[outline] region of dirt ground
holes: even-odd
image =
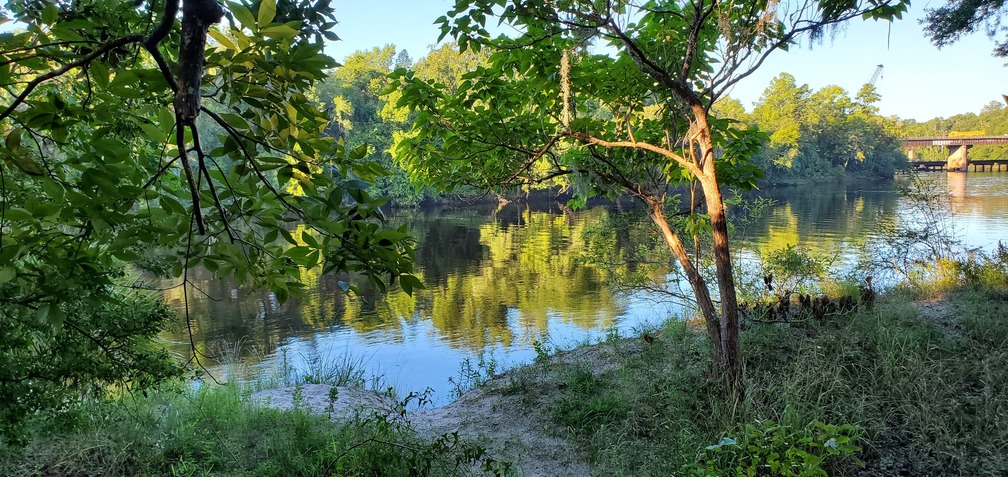
[[[559,354],[545,363],[533,364],[517,368],[495,377],[479,387],[470,390],[449,405],[407,411],[405,417],[413,430],[422,436],[434,438],[447,433],[458,432],[461,437],[472,439],[485,447],[493,457],[512,463],[520,476],[584,476],[592,474],[585,458],[562,435],[562,430],[551,428],[548,407],[552,397],[559,391],[559,374],[571,366],[591,369],[596,375],[619,365],[627,354],[636,352],[633,345],[617,346],[603,343]],[[318,413],[329,413],[336,419],[352,416],[356,413],[377,411],[392,416],[398,416],[397,404],[394,399],[376,392],[357,388],[337,387],[331,401],[332,386],[305,384],[299,388],[289,387],[266,390],[253,394],[253,400],[278,408],[287,409],[293,406],[295,393],[299,393],[301,404]]]

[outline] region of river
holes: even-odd
[[[379,389],[393,387],[401,396],[430,388],[430,398],[437,403],[448,402],[458,384],[467,385],[462,368],[494,367],[497,373],[508,367],[532,361],[538,350],[550,350],[604,338],[607,334],[631,335],[683,312],[681,303],[641,288],[618,293],[608,286],[615,274],[633,274],[633,268],[586,263],[584,257],[609,244],[624,252],[643,245],[624,227],[599,227],[621,211],[617,207],[595,206],[572,212],[552,203],[538,206],[511,203],[503,207],[481,207],[413,211],[392,219],[408,223],[418,241],[418,274],[427,286],[412,297],[395,288],[385,295],[363,286],[361,296],[346,296],[334,277],[302,276],[308,294],[280,305],[271,293],[237,287],[228,280],[214,280],[202,269],[191,272],[196,289],[190,293],[188,327],[184,320],[162,335],[169,350],[185,358],[192,355],[189,332],[202,362],[218,377],[249,379],[287,367],[302,376],[314,368],[312,363],[352,362]],[[741,260],[794,244],[816,255],[838,257],[838,267],[849,267],[857,258],[858,244],[871,237],[886,216],[911,221],[909,203],[897,193],[893,182],[863,182],[774,189],[759,194],[776,202],[759,217],[737,227]],[[921,175],[949,194],[954,226],[968,247],[989,250],[1008,237],[1008,172],[971,172],[967,175],[936,173]],[[163,297],[172,307],[183,310],[180,288],[164,291]],[[225,369],[238,370],[238,376],[225,376]],[[634,230],[647,231],[646,224],[637,224]],[[223,368],[222,361],[241,364]]]

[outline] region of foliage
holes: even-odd
[[[560,393],[550,400],[555,432],[570,436],[592,463],[594,473],[602,475],[684,475],[690,469],[703,476],[707,463],[724,466],[706,475],[748,475],[735,466],[763,465],[786,456],[810,453],[828,475],[1002,475],[1008,468],[1008,459],[1001,451],[1008,443],[1005,408],[1008,403],[1007,323],[1004,319],[1005,291],[966,283],[950,290],[945,301],[915,303],[902,288],[880,296],[874,307],[800,327],[780,325],[750,327],[744,331],[746,397],[727,403],[711,397],[718,384],[704,369],[709,356],[702,336],[684,322],[670,322],[650,335],[650,342],[638,336],[605,343],[592,360],[553,360],[549,368],[557,380],[519,390],[533,396]],[[858,441],[835,441],[848,457],[834,456],[821,461],[830,435],[856,437]],[[586,368],[601,356],[610,357],[605,370]],[[725,442],[711,451],[704,449],[727,435],[736,443]],[[754,475],[774,475],[764,468]],[[822,427],[817,422],[842,424]]]
[[[518,186],[537,187],[570,186],[576,195],[571,205],[581,205],[588,196],[630,194],[640,199],[685,273],[714,344],[718,365],[730,381],[739,373],[738,320],[726,215],[720,187],[729,186],[751,189],[762,174],[749,160],[763,138],[754,128],[743,128],[708,114],[711,107],[731,86],[754,71],[774,50],[785,49],[805,33],[817,39],[825,28],[853,18],[897,19],[908,6],[903,2],[804,2],[786,15],[777,15],[775,3],[649,2],[643,5],[575,1],[541,5],[463,0],[438,20],[443,36],[452,35],[461,49],[490,50],[489,63],[468,74],[455,92],[399,69],[392,84],[402,89],[401,102],[417,114],[413,129],[395,145],[393,154],[407,165],[410,174],[444,191],[463,184],[489,190]],[[684,248],[680,235],[669,227],[665,209],[670,186],[693,183],[702,191],[703,204],[696,204],[689,234],[711,233],[721,311],[716,310],[706,280]],[[521,32],[515,37],[490,38],[484,26],[492,16]],[[596,41],[614,50],[607,54],[591,52]]]
[[[927,9],[927,16],[922,22],[925,26],[924,33],[930,37],[935,45],[940,48],[956,42],[964,35],[970,34],[982,28],[990,38],[995,40],[994,56],[1003,57],[1008,56],[1008,38],[997,38],[1004,35],[1008,30],[1002,23],[1002,18],[1008,11],[1008,7],[1003,0],[954,0],[936,9]]]
[[[388,73],[399,68],[409,69],[419,76],[455,89],[462,75],[484,60],[486,56],[469,51],[461,52],[453,43],[445,43],[414,63],[403,49],[397,53],[393,44],[353,53],[342,61],[342,66],[331,73],[312,91],[313,100],[335,120],[325,132],[335,137],[344,139],[349,148],[365,147],[366,151],[363,160],[381,165],[390,174],[376,178],[371,191],[377,195],[388,195],[395,205],[410,206],[436,198],[434,191],[413,185],[402,168],[393,161],[389,153],[393,140],[407,130],[413,119],[406,108],[396,107],[402,92],[389,87]]]
[[[452,398],[457,399],[471,389],[482,386],[490,380],[494,378],[497,373],[498,362],[494,356],[486,353],[481,353],[475,366],[470,358],[465,358],[459,365],[458,379],[449,376],[448,380],[452,387]]]
[[[898,125],[891,120],[878,116],[876,104],[880,99],[873,85],[865,84],[854,98],[838,86],[827,86],[814,92],[806,85],[798,85],[795,78],[787,73],[782,73],[771,81],[750,115],[736,111],[732,114],[751,121],[770,134],[770,144],[757,156],[756,163],[765,170],[770,183],[798,179],[823,180],[849,173],[880,177],[892,177],[895,171],[905,167],[906,161],[899,138]]]
[[[684,469],[691,475],[702,477],[727,475],[744,476],[783,476],[798,477],[827,476],[833,473],[827,472],[836,462],[853,456],[862,449],[856,444],[861,434],[860,430],[850,425],[835,426],[814,421],[802,429],[796,429],[768,420],[744,426],[735,433],[725,436],[716,444],[706,447],[699,462]]]
[[[764,276],[772,276],[772,285],[782,293],[796,292],[801,293],[814,293],[818,291],[818,286],[827,276],[830,266],[835,262],[835,257],[819,257],[794,245],[789,245],[784,248],[771,251],[761,257]]]
[[[905,218],[887,217],[880,223],[876,232],[864,245],[860,267],[867,275],[884,276],[895,272],[897,280],[908,279],[915,284],[927,281],[932,271],[939,269],[944,262],[957,259],[962,245],[952,218],[953,214],[946,189],[935,181],[919,175],[912,175],[907,183],[900,188],[906,209],[900,216]]]
[[[970,285],[947,289],[944,299],[926,304],[908,300],[920,291],[910,286],[911,293],[893,292],[877,304],[874,312],[860,312],[811,332],[782,327],[759,327],[747,337],[747,345],[761,351],[749,357],[751,405],[755,409],[783,410],[801,423],[808,420],[851,423],[864,430],[862,459],[867,463],[866,475],[1000,475],[1008,466],[999,449],[1008,443],[1001,408],[1008,403],[1008,389],[1003,385],[1006,326],[1002,318],[1005,302],[995,294],[978,292]]]
[[[963,275],[965,283],[983,288],[993,293],[1008,297],[1008,247],[999,241],[997,248],[990,256],[984,256],[977,258],[971,258],[962,263]]]
[[[90,358],[57,373],[70,382],[131,377],[129,366],[147,366],[132,337],[151,337],[163,317],[149,306],[116,316],[139,302],[123,289],[122,265],[154,255],[170,276],[188,282],[189,270],[200,265],[221,277],[234,276],[241,282],[271,289],[280,301],[301,290],[300,274],[312,269],[351,274],[380,288],[399,281],[407,291],[421,287],[412,272],[412,240],[404,230],[386,228],[380,207],[387,200],[369,195],[370,183],[385,170],[363,158],[366,149],[347,150],[344,143],[322,134],[330,120],[305,96],[336,62],[321,53],[321,38],[331,35],[332,11],[329,0],[308,3],[272,0],[227,2],[227,24],[215,26],[225,13],[215,0],[149,2],[49,2],[30,0],[9,3],[0,20],[16,22],[16,29],[0,36],[0,128],[4,137],[0,154],[0,303],[4,324],[16,329],[9,353],[43,356],[50,352],[46,339],[76,344],[58,353],[82,352]],[[203,138],[197,122],[197,116],[213,124],[219,138]],[[126,316],[151,318],[142,325],[122,322]],[[81,344],[87,341],[109,348],[98,354]],[[98,356],[124,369],[109,372]],[[296,238],[288,231],[297,223],[306,227]],[[32,405],[56,405],[49,397]]]
[[[121,392],[145,389],[164,379],[181,374],[179,366],[164,350],[152,342],[156,335],[173,316],[167,308],[146,295],[122,290],[74,277],[51,284],[63,298],[59,303],[34,310],[23,306],[0,305],[0,326],[5,330],[0,339],[0,402],[0,440],[19,441],[24,437],[21,423],[38,410],[66,410],[82,399],[102,396],[110,390]],[[6,293],[13,287],[0,284],[0,292]]]
[[[609,214],[602,220],[587,227],[579,238],[585,245],[585,251],[579,259],[582,263],[606,270],[608,286],[618,292],[628,292],[641,289],[661,290],[670,271],[675,273],[674,258],[668,250],[661,238],[654,234],[653,225],[649,223],[643,210],[632,210],[623,212]]]

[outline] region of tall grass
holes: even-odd
[[[693,463],[711,452],[703,449],[719,442],[730,442],[739,451],[737,464],[771,443],[793,451],[810,429],[842,429],[818,424],[853,425],[859,441],[846,449],[853,456],[832,455],[822,462],[831,475],[958,475],[985,476],[1008,475],[1008,265],[1008,254],[948,265],[928,283],[892,289],[871,308],[800,324],[755,325],[742,333],[745,358],[745,394],[740,401],[723,401],[718,379],[709,374],[710,361],[705,340],[682,323],[670,323],[645,344],[639,337],[623,345],[639,349],[617,369],[599,374],[575,365],[560,373],[562,390],[551,411],[556,430],[573,438],[588,453],[599,475],[681,475],[694,469]],[[756,432],[758,445],[748,450],[722,438]],[[743,469],[728,466],[719,475],[736,475]],[[914,300],[942,296],[945,301],[922,303]],[[792,475],[771,472],[768,464],[759,475]]]
[[[270,409],[252,401],[249,396],[263,382],[238,384],[237,379],[226,385],[207,384],[197,388],[188,383],[176,382],[143,396],[124,396],[117,400],[89,402],[54,419],[43,415],[30,424],[32,436],[24,447],[0,447],[0,475],[159,475],[182,476],[205,475],[264,476],[313,475],[469,475],[484,467],[490,475],[506,475],[508,467],[489,458],[481,447],[459,440],[454,434],[426,440],[418,438],[398,416],[364,415],[337,423],[297,405],[291,410]],[[274,376],[286,383],[324,382],[335,385],[360,384],[360,369],[353,360],[329,363],[311,365],[305,374],[279,370]]]

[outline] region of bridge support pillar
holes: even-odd
[[[948,146],[949,155],[946,168],[947,171],[967,172],[969,163],[967,150],[972,146],[964,145],[958,146]]]
[[[913,148],[907,148],[906,153],[907,158],[912,162],[916,159],[915,149]]]

